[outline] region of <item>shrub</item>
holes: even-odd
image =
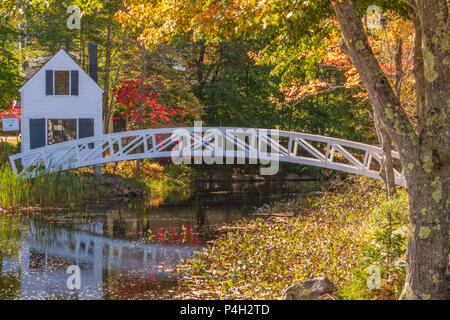
[[[347,299],[372,299],[376,300],[385,299],[396,299],[400,296],[405,280],[405,257],[408,235],[408,210],[407,195],[405,191],[400,191],[398,196],[392,199],[384,201],[380,206],[373,209],[371,216],[371,222],[374,227],[371,233],[371,241],[366,247],[366,256],[352,271],[353,276],[346,285],[340,292],[341,296]]]

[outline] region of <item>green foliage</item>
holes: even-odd
[[[139,189],[149,190],[149,197],[150,205],[154,205],[159,201],[166,199],[171,200],[182,200],[188,198],[191,190],[189,186],[196,172],[194,169],[185,165],[175,165],[171,163],[161,164],[150,159],[142,159],[140,163],[139,175],[137,175],[137,170],[136,161],[122,161],[118,163],[109,163],[104,166],[104,172],[113,174],[117,174],[125,178],[135,185]]]
[[[184,165],[164,164],[162,174],[159,178],[146,176],[142,176],[139,178],[144,180],[150,191],[151,196],[165,199],[169,201],[178,201],[186,199],[191,196],[191,191],[190,184],[196,171],[192,168]]]
[[[352,97],[358,92],[359,88],[349,90],[342,88],[314,97],[310,97],[297,104],[287,103],[279,106],[271,102],[271,96],[283,100],[279,89],[280,84],[295,78],[304,82],[316,77],[328,79],[336,86],[343,86],[346,80],[344,73],[334,68],[316,67],[300,68],[300,61],[297,65],[298,69],[290,71],[289,78],[285,70],[280,75],[277,70],[278,66],[271,63],[257,63],[249,57],[248,52],[258,52],[264,45],[256,41],[246,41],[237,39],[215,45],[195,44],[186,52],[190,68],[196,70],[192,75],[193,91],[203,106],[202,119],[210,126],[236,126],[264,128],[271,128],[324,135],[368,143],[375,143],[377,139],[371,116],[371,107],[369,103]]]
[[[15,145],[12,144],[7,142],[0,141],[0,165],[1,165],[9,163],[9,156],[14,155],[12,154],[20,153],[21,148],[19,143]]]
[[[18,33],[13,24],[12,19],[2,18],[0,21],[0,96],[0,111],[8,109],[13,98],[18,98],[18,90],[22,81],[20,74],[21,69],[19,61],[17,41],[14,40],[18,38]]]
[[[192,89],[203,106],[202,118],[207,125],[257,127],[274,128],[279,122],[279,116],[269,99],[270,95],[278,95],[278,78],[270,75],[271,67],[256,64],[248,55],[248,51],[258,47],[258,43],[247,41],[237,40],[230,42],[226,42],[211,46],[207,46],[201,43],[194,43],[188,53],[188,67],[196,70],[191,77],[195,84]]]
[[[360,262],[356,268],[352,270],[353,276],[348,283],[339,293],[346,299],[373,299],[377,300],[384,299],[398,299],[401,293],[405,279],[405,270],[406,264],[404,259],[407,245],[408,215],[407,193],[403,191],[398,196],[392,199],[384,201],[380,206],[372,210],[371,221],[374,228],[370,236],[372,241],[366,247],[366,256],[364,260]],[[380,277],[380,282],[375,287],[369,288],[367,283],[372,275],[367,271],[374,267],[378,268]]]

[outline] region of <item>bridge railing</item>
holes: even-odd
[[[77,168],[119,161],[149,158],[176,157],[189,160],[196,157],[203,157],[207,154],[217,160],[222,158],[227,159],[242,159],[291,162],[347,172],[381,180],[380,171],[383,154],[380,147],[339,139],[303,133],[252,128],[216,127],[183,127],[181,128],[164,128],[122,132],[91,137],[52,145],[11,156],[10,160],[14,171],[32,177],[42,168],[50,172]],[[397,164],[394,174],[396,184],[405,185],[404,175],[401,166]],[[398,152],[392,152],[393,159],[399,164],[399,156]]]

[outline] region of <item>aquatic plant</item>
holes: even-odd
[[[7,210],[17,211],[21,208],[27,208],[37,206],[43,208],[48,208],[60,206],[68,207],[72,208],[81,207],[90,201],[98,200],[107,194],[106,188],[100,184],[87,180],[85,176],[69,171],[51,173],[41,170],[37,173],[35,177],[30,179],[23,175],[16,175],[8,164],[0,165],[0,206]]]

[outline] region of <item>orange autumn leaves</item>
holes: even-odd
[[[292,80],[290,86],[281,86],[280,90],[283,95],[285,103],[297,103],[310,96],[316,95],[331,87],[331,86],[324,82],[318,79],[314,79],[307,84],[300,85],[296,80]],[[276,97],[272,95],[269,98],[270,101],[275,104],[280,107],[284,104]]]
[[[332,31],[326,39],[323,40],[326,48],[325,53],[321,60],[321,65],[339,69],[346,74],[346,82],[342,85],[338,85],[326,82],[326,81],[318,78],[312,79],[305,83],[300,83],[298,79],[293,79],[288,86],[280,86],[280,91],[283,95],[284,103],[292,104],[296,104],[309,97],[331,92],[339,88],[352,88],[358,86],[360,82],[359,75],[346,54],[342,50],[339,44],[340,38],[340,34],[336,31]],[[270,101],[280,107],[283,103],[277,98],[271,95]],[[309,50],[298,58],[307,58],[313,54],[313,50]],[[337,21],[328,18],[327,22],[337,26]],[[256,59],[258,58],[258,54],[253,54],[249,57]],[[365,99],[368,98],[363,95],[359,97]]]
[[[368,30],[368,38],[369,44],[380,62],[380,66],[387,76],[393,86],[395,85],[396,68],[395,66],[396,44],[401,40],[402,48],[402,74],[400,86],[400,97],[403,106],[409,115],[414,114],[414,102],[415,93],[413,71],[413,56],[414,28],[411,22],[395,15],[391,13],[385,13],[383,16],[385,24],[382,28],[373,30]],[[288,86],[281,86],[280,90],[283,95],[285,103],[291,104],[299,102],[308,97],[330,92],[338,88],[346,88],[348,89],[358,87],[361,83],[359,74],[349,58],[343,51],[339,43],[341,39],[339,32],[333,31],[324,40],[326,50],[324,55],[321,60],[322,65],[339,69],[345,74],[346,80],[342,86],[333,85],[319,78],[310,80],[306,83],[300,83],[295,78]],[[360,91],[354,94],[354,98],[368,100],[368,94],[362,87]],[[280,107],[282,104],[278,98],[273,96],[269,99]],[[328,22],[337,25],[337,21],[329,18]],[[249,56],[257,60],[259,56],[254,53]]]

